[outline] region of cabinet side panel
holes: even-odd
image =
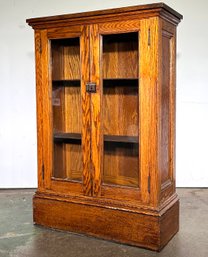
[[[159,163],[161,186],[161,193],[160,200],[163,201],[173,194],[175,190],[175,164],[174,166],[175,158],[175,33],[175,27],[167,22],[162,20],[162,61],[161,74],[162,78],[161,93],[161,112],[160,110],[161,118],[160,143],[160,154]]]
[[[139,119],[139,136],[140,150],[139,148],[140,158],[141,185],[142,197],[142,201],[148,203],[149,201],[151,205],[157,205],[158,201],[158,181],[159,183],[157,161],[158,151],[158,92],[159,84],[158,77],[159,72],[158,55],[159,27],[159,18],[152,18],[146,19],[140,21],[140,36],[139,51],[140,55],[139,62],[139,69],[140,77],[139,92],[140,96],[139,107],[140,112]]]
[[[50,50],[49,41],[47,35],[47,30],[42,30],[41,33],[42,51],[41,55],[42,61],[42,87],[43,109],[43,143],[44,147],[43,151],[44,165],[44,171],[45,175],[44,177],[45,187],[49,189],[50,187],[50,181],[52,174],[52,152],[53,154],[52,147],[52,104],[51,106],[52,92],[51,83],[51,77],[49,73],[51,69],[49,69],[49,54]]]
[[[44,183],[42,171],[43,163],[43,108],[42,87],[42,73],[41,52],[41,33],[38,29],[35,32],[35,49],[36,69],[36,98],[37,118],[37,141],[38,161],[38,190],[40,190],[44,188]]]

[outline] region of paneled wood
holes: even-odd
[[[158,152],[158,106],[159,102],[158,98],[160,93],[158,88],[159,86],[158,76],[159,72],[158,64],[159,60],[158,58],[159,24],[159,19],[157,18],[146,19],[142,20],[140,24],[141,29],[140,32],[140,42],[139,46],[140,58],[139,66],[140,72],[140,80],[139,93],[140,97],[139,106],[140,114],[139,119],[140,131],[139,135],[140,149],[139,153],[140,155],[141,188],[143,202],[148,202],[152,205],[157,206],[159,197],[158,192],[159,183],[157,162]]]
[[[103,63],[103,78],[111,79],[114,78],[138,78],[138,33],[134,32],[135,33],[129,33],[109,35],[103,35],[103,55],[102,59]]]
[[[162,80],[161,101],[161,131],[162,129],[161,138],[161,183],[164,184],[169,178],[170,180],[169,173],[169,158],[170,160],[169,151],[169,142],[170,126],[169,128],[170,120],[170,67],[170,43],[171,35],[168,34],[164,32],[162,34],[162,61],[163,59],[162,68]]]
[[[160,160],[161,180],[161,188],[160,201],[163,202],[174,194],[175,190],[175,111],[176,105],[175,101],[176,95],[176,85],[175,87],[176,81],[176,28],[170,23],[161,19],[162,35],[162,44],[161,48],[162,56],[162,71],[161,75],[162,79],[161,100],[161,131],[160,150],[161,152],[159,162]],[[167,97],[169,101],[166,102]]]

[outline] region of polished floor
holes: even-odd
[[[32,200],[33,190],[0,190],[0,257],[151,257],[155,256],[160,257],[208,257],[208,189],[177,189],[180,199],[181,206],[180,215],[180,231],[160,253],[107,241],[70,233],[56,231],[32,225]]]

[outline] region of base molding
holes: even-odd
[[[117,208],[113,209],[105,208],[105,206],[92,206],[79,203],[62,201],[56,199],[45,197],[42,195],[35,195],[33,199],[33,212],[34,222],[39,225],[57,229],[65,230],[78,233],[85,234],[100,238],[147,248],[153,250],[160,251],[177,232],[179,228],[179,201],[176,201],[166,212],[161,215],[159,212],[157,216],[137,212],[137,213]]]

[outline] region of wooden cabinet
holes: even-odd
[[[38,189],[34,197],[34,222],[44,226],[86,234],[156,250],[160,250],[178,230],[179,210],[179,203],[175,188],[175,71],[176,49],[176,27],[183,16],[164,4],[163,3],[59,16],[30,19],[26,21],[35,29],[37,109],[38,139]]]

